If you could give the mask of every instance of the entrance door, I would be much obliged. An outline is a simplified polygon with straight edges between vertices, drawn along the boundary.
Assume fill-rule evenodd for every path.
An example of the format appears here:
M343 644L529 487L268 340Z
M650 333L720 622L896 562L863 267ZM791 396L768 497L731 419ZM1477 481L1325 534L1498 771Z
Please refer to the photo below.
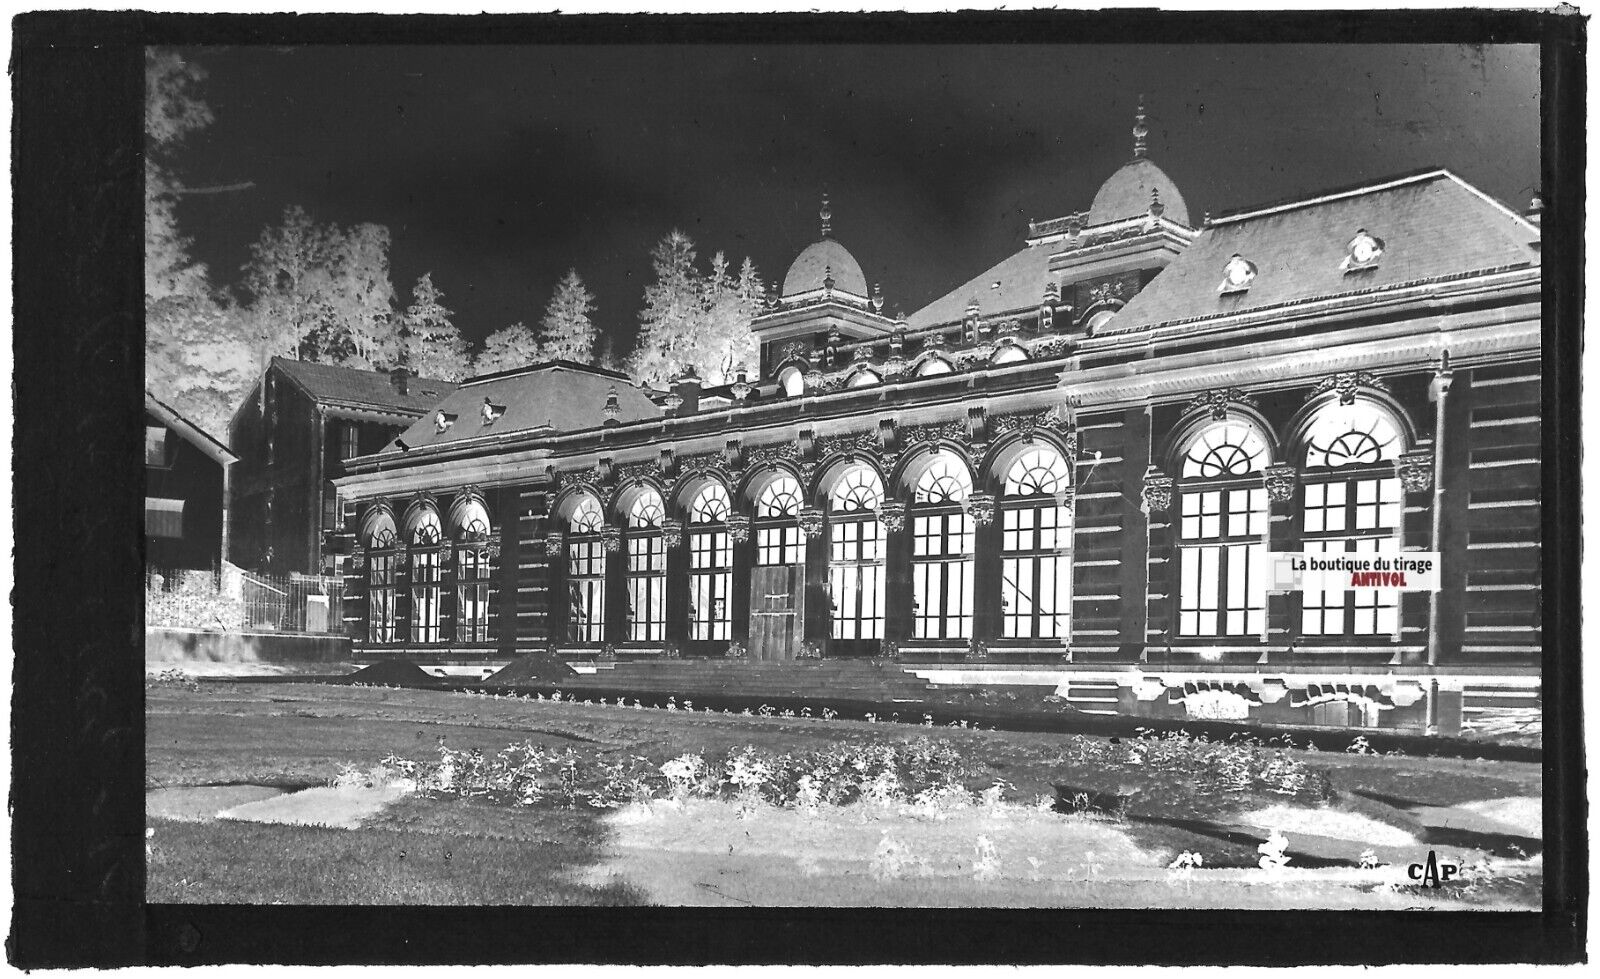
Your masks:
M752 569L749 657L755 661L787 661L795 659L799 649L803 624L803 596L804 567L799 565L788 566L756 567Z

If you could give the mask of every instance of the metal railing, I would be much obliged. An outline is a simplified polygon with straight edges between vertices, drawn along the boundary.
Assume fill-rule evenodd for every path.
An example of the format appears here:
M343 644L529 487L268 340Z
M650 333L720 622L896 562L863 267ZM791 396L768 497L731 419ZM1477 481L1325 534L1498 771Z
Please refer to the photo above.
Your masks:
M343 632L343 581L340 577L298 574L264 575L244 571L240 585L246 629L286 632L334 633Z
M217 631L263 631L309 633L339 633L343 631L343 581L340 577L297 574L263 575L228 566L219 571L147 567L145 575L147 625Z

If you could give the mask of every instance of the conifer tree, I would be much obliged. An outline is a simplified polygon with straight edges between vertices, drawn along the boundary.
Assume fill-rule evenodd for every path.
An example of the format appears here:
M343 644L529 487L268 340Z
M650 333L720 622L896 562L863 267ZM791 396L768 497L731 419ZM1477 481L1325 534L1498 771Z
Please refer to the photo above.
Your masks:
M453 312L442 305L443 294L432 282L430 273L424 273L413 288L413 303L404 313L401 334L403 364L421 376L456 381L467 375L470 363L467 345L451 319Z
M693 243L684 233L675 229L662 239L652 251L652 265L656 278L645 290L645 305L640 314L640 332L635 351L628 361L628 370L636 379L652 385L664 385L680 375L686 366L698 366L696 348L701 317L701 297L700 275L696 269Z
M561 359L585 364L594 362L597 331L590 316L595 310L593 295L587 289L575 269L571 269L557 286L548 304L541 323L540 336L543 358L552 360Z

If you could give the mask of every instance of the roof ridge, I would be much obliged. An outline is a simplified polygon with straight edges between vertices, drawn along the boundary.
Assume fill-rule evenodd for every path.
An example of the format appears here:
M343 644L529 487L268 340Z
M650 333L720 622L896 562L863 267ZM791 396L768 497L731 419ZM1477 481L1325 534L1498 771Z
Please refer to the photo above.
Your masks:
M1433 179L1451 178L1465 185L1463 181L1444 167L1432 167L1419 171L1383 178L1373 182L1321 191L1306 197L1289 198L1212 218L1209 226L1234 223L1250 219L1330 202Z

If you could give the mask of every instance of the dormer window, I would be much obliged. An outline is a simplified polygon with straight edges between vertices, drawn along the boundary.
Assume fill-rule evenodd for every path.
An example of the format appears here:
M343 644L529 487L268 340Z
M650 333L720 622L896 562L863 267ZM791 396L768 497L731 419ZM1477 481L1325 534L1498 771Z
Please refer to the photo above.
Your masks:
M1345 273L1359 271L1376 267L1384 251L1384 241L1372 235L1365 229L1359 229L1347 245L1347 254L1341 264L1341 268Z
M454 414L440 411L436 413L434 421L436 433L443 433L449 430L458 417Z
M480 410L483 425L488 425L492 424L504 414L506 409L506 405L498 405L493 403L486 397Z
M1238 254L1233 254L1223 268L1224 278L1218 289L1219 293L1225 294L1247 291L1257 274L1257 266Z

